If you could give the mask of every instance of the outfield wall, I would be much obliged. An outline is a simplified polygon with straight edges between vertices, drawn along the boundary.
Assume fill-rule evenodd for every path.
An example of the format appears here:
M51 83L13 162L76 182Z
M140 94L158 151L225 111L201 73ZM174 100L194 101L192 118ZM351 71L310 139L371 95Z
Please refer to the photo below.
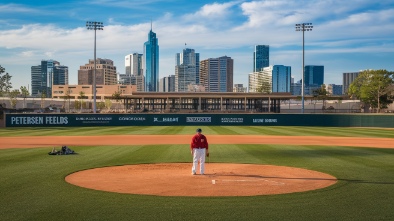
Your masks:
M248 126L322 126L345 127L394 127L394 115L360 114L267 114L6 114L6 127L61 127L76 126L74 127L93 126L189 126L194 125L203 126L207 126L211 125L216 126L233 126L237 125Z

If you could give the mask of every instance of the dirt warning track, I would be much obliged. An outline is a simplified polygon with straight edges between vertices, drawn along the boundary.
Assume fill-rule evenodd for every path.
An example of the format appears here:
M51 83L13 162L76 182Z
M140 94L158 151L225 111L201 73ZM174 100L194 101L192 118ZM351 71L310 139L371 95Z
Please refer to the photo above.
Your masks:
M92 146L115 145L143 145L166 144L189 144L192 135L103 135L101 136L29 136L7 137L0 137L0 149L13 148L57 147L62 145L73 146ZM310 145L333 146L348 146L365 147L388 148L394 148L394 139L390 138L342 137L310 136L276 136L254 135L206 135L210 144L273 144L296 145Z

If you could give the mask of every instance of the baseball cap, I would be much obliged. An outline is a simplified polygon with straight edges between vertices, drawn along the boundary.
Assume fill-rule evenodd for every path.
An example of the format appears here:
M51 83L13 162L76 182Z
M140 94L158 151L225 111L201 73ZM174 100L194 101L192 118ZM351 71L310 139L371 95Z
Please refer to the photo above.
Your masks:
M195 131L198 132L202 132L202 129L199 128Z

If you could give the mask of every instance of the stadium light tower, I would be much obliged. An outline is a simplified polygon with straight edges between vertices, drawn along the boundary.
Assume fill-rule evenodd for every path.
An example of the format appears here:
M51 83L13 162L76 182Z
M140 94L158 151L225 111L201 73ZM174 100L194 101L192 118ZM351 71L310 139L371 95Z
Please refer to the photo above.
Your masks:
M302 31L303 35L302 45L302 55L303 53L302 62L302 95L302 113L304 113L304 90L305 80L304 82L305 74L305 69L304 58L305 60L304 51L304 32L307 31L312 31L313 25L312 27L312 23L303 23L299 24L295 24L296 31Z
M94 30L94 65L93 82L93 113L96 113L96 30L103 30L103 22L89 21L87 21L86 24L87 29L90 30Z

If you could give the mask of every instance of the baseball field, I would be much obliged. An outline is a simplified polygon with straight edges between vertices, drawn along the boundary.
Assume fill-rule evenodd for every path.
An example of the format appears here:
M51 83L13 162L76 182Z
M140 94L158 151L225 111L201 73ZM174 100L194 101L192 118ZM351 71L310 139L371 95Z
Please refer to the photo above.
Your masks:
M210 144L210 157L207 161L205 176L190 176L191 160L188 142L197 127L184 126L140 127L21 128L0 128L0 220L394 220L394 130L381 128L298 127L226 126L202 126L203 132L207 137ZM132 189L141 188L133 184L144 181L146 186L159 181L163 183L155 189L160 189L165 185L176 188L164 195L160 192L134 193ZM89 177L91 185L110 180L113 189L109 190L73 184L70 176L80 175L79 180ZM294 182L305 186L322 181L330 181L327 185L300 191L274 192L274 188L281 189L292 186ZM61 145L66 145L79 154L48 156L52 148L60 149ZM256 194L218 194L232 189L238 193L243 193L252 188L257 188ZM87 174L82 173L108 169L105 173ZM121 190L117 183L127 187L129 182L129 192ZM188 186L186 194L176 194ZM144 175L137 180L135 171ZM105 178L115 174L122 176L113 178ZM135 170L136 165L146 169ZM210 184L201 187L201 181ZM164 167L171 170L160 172ZM307 176L299 171L313 174ZM179 179L180 175L187 180ZM226 179L217 175L225 175Z

